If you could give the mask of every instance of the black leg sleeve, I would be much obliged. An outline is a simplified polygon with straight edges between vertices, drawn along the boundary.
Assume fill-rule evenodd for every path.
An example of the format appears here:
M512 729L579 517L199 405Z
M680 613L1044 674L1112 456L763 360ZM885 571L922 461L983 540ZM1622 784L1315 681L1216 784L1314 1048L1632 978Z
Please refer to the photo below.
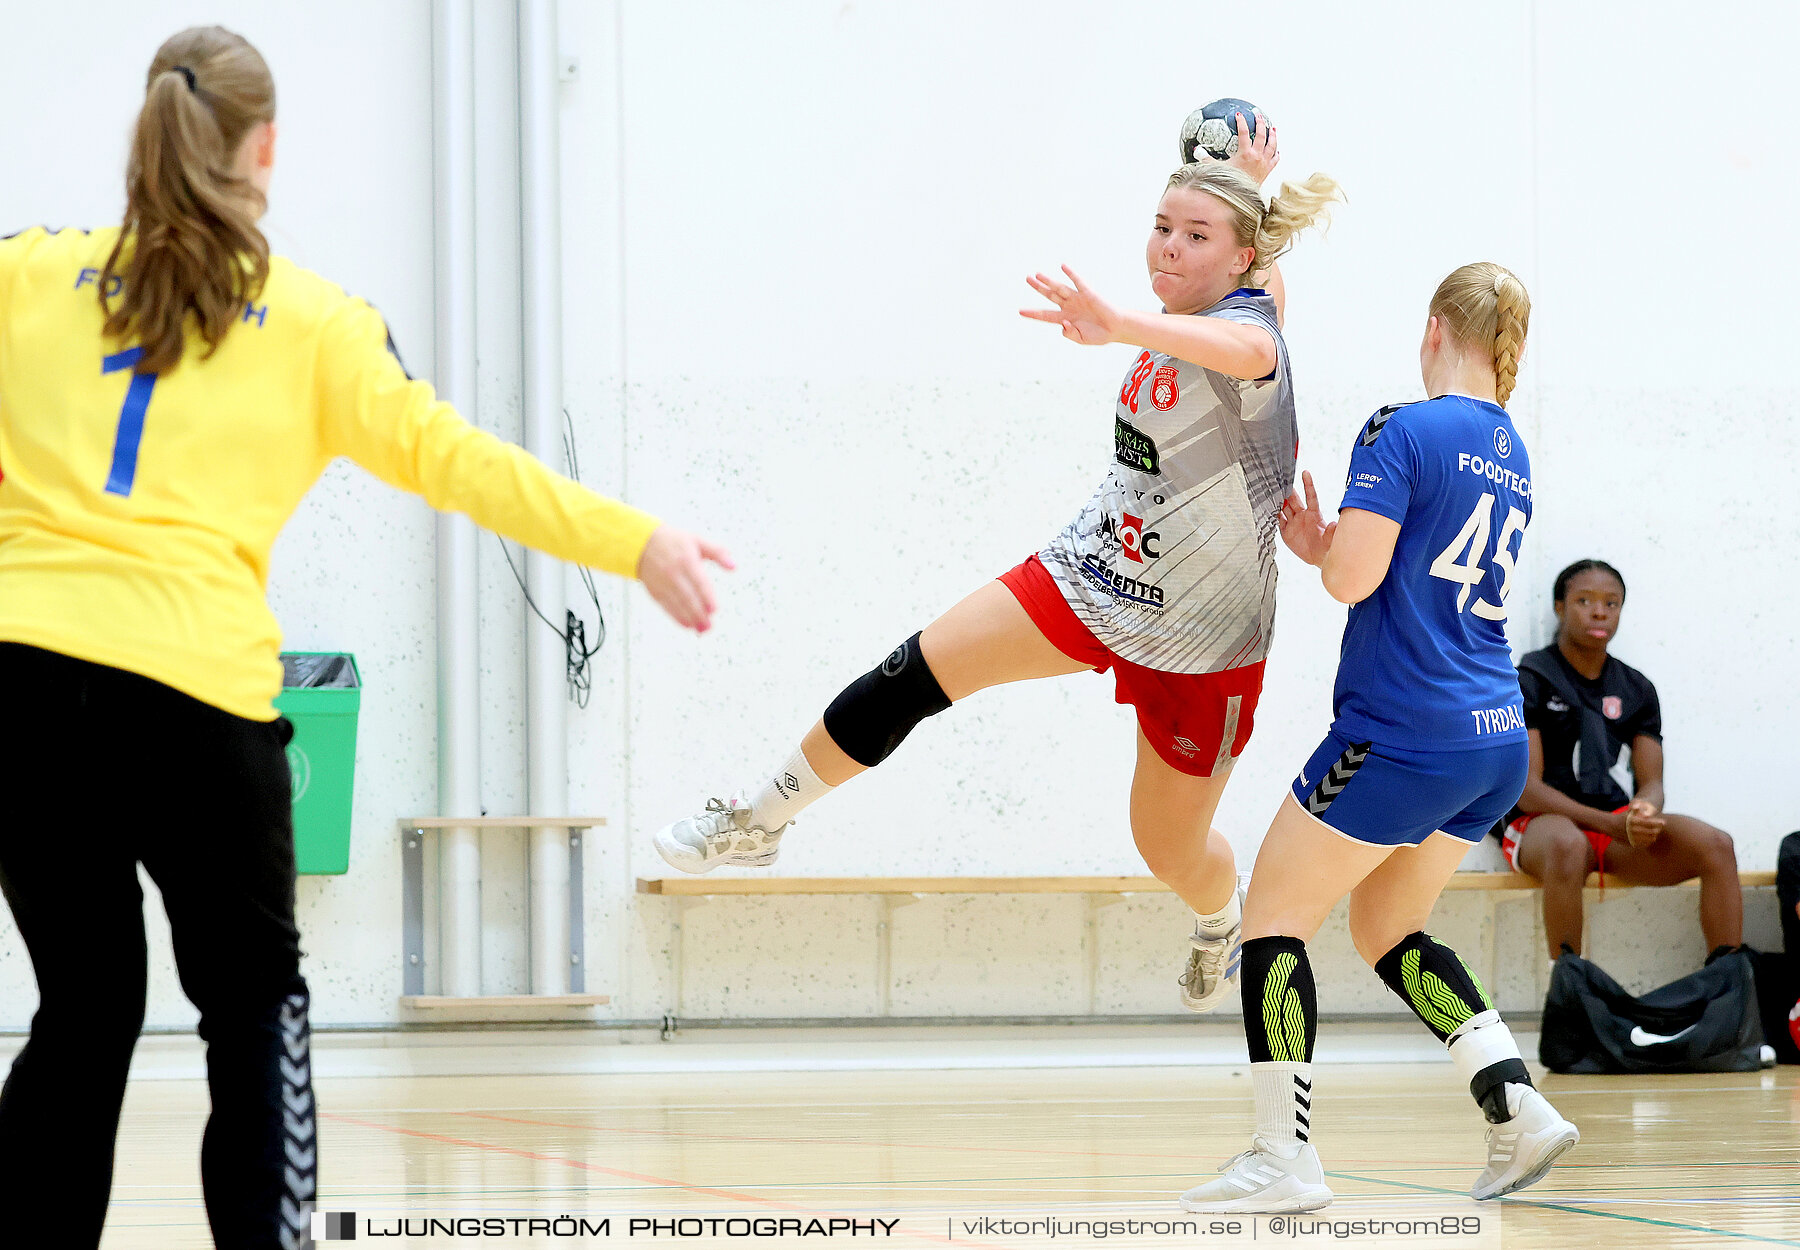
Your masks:
M1276 936L1253 939L1243 943L1240 986L1249 1054L1252 1062L1312 1062L1318 1019L1315 985L1305 943L1294 937Z

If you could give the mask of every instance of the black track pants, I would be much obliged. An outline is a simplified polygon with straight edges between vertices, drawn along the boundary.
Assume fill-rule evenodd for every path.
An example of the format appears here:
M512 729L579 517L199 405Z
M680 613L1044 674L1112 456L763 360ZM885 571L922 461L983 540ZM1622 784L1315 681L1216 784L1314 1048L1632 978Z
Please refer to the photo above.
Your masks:
M144 1015L147 960L138 865L162 893L183 990L199 1010L212 1104L200 1157L209 1221L220 1250L305 1245L317 1172L305 981L300 976L286 722L245 721L141 676L14 644L0 643L0 884L34 967L40 998L30 1037L0 1092L0 1208L20 1246L92 1247L98 1243L111 1187L115 1139L129 1063Z

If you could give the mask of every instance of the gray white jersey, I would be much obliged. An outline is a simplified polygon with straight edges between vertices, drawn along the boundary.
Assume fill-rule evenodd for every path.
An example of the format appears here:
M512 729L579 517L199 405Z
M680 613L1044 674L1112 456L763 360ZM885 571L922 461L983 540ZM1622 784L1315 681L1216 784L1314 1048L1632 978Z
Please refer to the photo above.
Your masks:
M1127 375L1116 406L1115 461L1088 505L1039 555L1078 618L1116 655L1145 667L1173 673L1210 673L1264 660L1272 635L1276 582L1275 546L1281 503L1293 486L1298 437L1289 363L1272 296L1241 289L1199 314L1265 328L1273 335L1278 358L1274 374L1266 380L1242 380L1158 353L1143 351Z

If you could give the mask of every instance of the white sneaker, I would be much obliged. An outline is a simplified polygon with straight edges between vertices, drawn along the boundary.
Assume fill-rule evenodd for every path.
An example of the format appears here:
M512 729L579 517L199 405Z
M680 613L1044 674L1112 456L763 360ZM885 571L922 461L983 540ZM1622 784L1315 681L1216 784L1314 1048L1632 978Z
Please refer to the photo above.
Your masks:
M1189 1212L1283 1213L1313 1211L1329 1205L1334 1195L1324 1183L1322 1167L1312 1144L1299 1142L1298 1152L1290 1159L1259 1134L1252 1134L1252 1147L1231 1159L1220 1169L1222 1176L1185 1192L1180 1199L1181 1208Z
M778 857L780 837L791 821L772 832L751 823L751 809L740 793L727 800L709 799L703 812L659 830L653 838L657 851L669 865L687 873L702 874L722 865L761 867L770 866Z
M1190 938L1191 950L1185 970L1179 979L1182 1005L1189 1011L1203 1013L1212 1011L1231 993L1237 983L1241 962L1242 936L1241 916L1245 893L1245 882L1240 879L1237 889L1241 921L1223 936L1214 937L1203 934L1197 926Z
M1511 1083L1505 1088L1509 1107L1515 1112L1510 1120L1490 1125L1487 1131L1488 1159L1485 1169L1469 1192L1476 1200L1494 1198L1529 1186L1544 1178L1557 1158L1580 1141L1577 1127L1563 1118L1534 1087Z

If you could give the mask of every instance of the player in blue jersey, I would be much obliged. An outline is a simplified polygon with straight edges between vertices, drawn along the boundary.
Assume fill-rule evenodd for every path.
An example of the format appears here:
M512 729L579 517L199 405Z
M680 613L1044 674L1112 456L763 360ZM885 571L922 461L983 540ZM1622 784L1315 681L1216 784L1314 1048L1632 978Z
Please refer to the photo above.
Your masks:
M1475 1198L1495 1197L1535 1183L1579 1135L1533 1087L1516 1043L1478 980L1455 952L1421 931L1442 889L1467 852L1513 806L1525 784L1529 752L1520 691L1505 633L1506 601L1533 504L1529 458L1504 405L1513 388L1529 317L1529 297L1517 278L1499 265L1479 262L1453 271L1434 293L1419 357L1428 400L1381 409L1357 434L1338 521L1325 524L1311 480L1283 508L1282 535L1290 550L1319 569L1327 592L1350 607L1334 695L1335 723L1297 778L1259 853L1245 907L1241 987L1258 1121L1251 1147L1181 1199L1188 1211L1280 1212L1318 1209L1332 1200L1310 1137L1313 1050L1318 1012L1306 945L1337 901L1350 894L1350 931L1359 953L1440 1039L1490 1124L1487 1167L1470 1191Z

